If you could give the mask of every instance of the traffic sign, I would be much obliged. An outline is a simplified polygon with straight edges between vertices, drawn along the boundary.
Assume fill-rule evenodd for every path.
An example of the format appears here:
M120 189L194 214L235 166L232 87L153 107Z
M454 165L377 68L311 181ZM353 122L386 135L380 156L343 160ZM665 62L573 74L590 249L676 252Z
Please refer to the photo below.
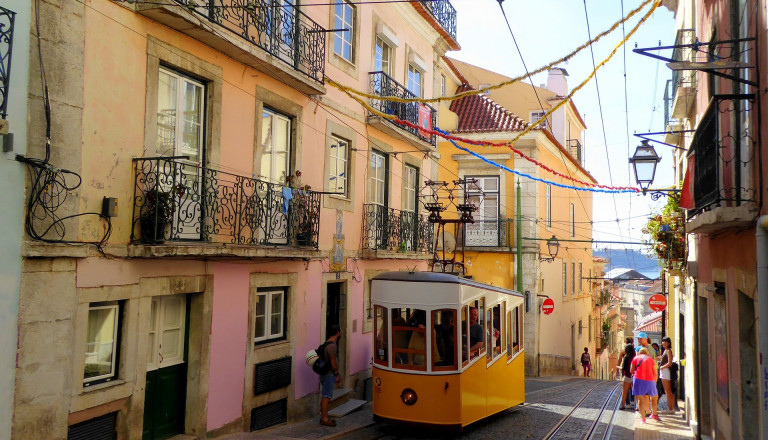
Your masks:
M657 312L665 310L667 306L667 300L665 296L661 294L653 294L649 299L649 305L652 310Z
M550 298L546 298L543 302L542 307L543 313L547 315L551 314L553 312L554 308L554 301Z

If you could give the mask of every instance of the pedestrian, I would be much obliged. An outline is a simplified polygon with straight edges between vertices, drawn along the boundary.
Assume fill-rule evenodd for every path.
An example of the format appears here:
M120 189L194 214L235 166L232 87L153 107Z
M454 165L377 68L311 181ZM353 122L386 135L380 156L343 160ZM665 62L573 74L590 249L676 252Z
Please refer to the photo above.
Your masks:
M654 342L650 345L654 348L656 354L655 354L654 358L657 362L658 361L660 360L660 356L662 351L657 343Z
M662 354L659 369L659 373L667 400L669 410L666 413L674 413L676 410L676 400L673 385L671 370L674 360L674 356L671 347L672 343L670 337L664 337L662 340L662 347L664 350Z
M626 344L624 350L620 356L617 368L622 379L622 397L620 409L629 409L625 406L629 403L627 401L632 382L631 363L635 355L635 350L632 344L632 338L628 336L625 340Z
M652 396L657 395L656 386L656 374L655 361L649 354L649 350L645 347L641 347L634 358L631 363L630 371L633 376L633 384L632 382L633 393L637 399L639 404L639 409L642 423L646 423L646 416L648 412L649 401ZM655 414L650 417L655 420L660 421L659 416Z
M590 377L591 366L591 362L590 355L588 351L588 347L584 347L584 352L581 356L581 362L583 370L583 376L586 377Z
M653 360L654 371L656 372L656 379L658 379L658 370L656 360L657 353L651 344L648 335L644 332L640 332L637 336L638 341L639 345L638 350L641 348L645 348L648 352L648 356ZM654 393L656 394L651 395L651 402L652 418L659 421L658 410L658 392Z
M323 358L331 363L331 370L326 374L320 376L321 392L321 415L320 424L325 426L336 427L336 422L328 418L328 412L330 400L333 396L335 386L341 382L337 359L338 345L341 334L340 326L335 324L329 328L327 335L327 343L324 350Z

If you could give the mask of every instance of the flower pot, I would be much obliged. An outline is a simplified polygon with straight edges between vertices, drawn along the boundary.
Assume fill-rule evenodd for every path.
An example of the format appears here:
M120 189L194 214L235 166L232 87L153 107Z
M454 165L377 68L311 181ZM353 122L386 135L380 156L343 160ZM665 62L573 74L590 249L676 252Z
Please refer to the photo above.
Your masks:
M140 223L141 233L140 238L142 243L151 244L159 244L164 242L165 238L165 230L168 223L166 219L162 218L156 218L153 216L144 216L140 218Z

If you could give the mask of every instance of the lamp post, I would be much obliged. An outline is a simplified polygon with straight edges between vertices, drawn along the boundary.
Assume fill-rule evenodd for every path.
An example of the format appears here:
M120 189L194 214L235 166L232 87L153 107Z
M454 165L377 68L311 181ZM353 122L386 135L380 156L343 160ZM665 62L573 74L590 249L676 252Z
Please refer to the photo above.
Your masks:
M547 241L547 246L550 257L539 258L541 262L553 262L556 257L558 253L560 244L555 235L554 235L549 239Z
M644 194L650 192L652 200L658 200L662 195L667 196L670 194L679 194L681 190L675 189L649 189L655 177L656 168L661 159L657 154L653 146L649 144L648 140L643 140L636 150L634 154L629 160L633 167L636 182Z

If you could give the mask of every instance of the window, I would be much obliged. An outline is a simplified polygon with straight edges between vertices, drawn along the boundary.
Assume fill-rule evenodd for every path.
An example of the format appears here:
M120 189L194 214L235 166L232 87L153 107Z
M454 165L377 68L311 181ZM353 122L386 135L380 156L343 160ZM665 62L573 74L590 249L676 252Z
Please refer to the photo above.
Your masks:
M583 326L582 319L579 319L578 327L579 331L579 336L582 336L582 332Z
M542 119L546 113L545 111L532 111L534 112L530 112L530 122L533 123L538 121ZM542 129L546 129L549 128L548 125L548 120L544 120L541 124L537 125Z
M575 287L576 273L575 269L576 265L573 261L571 264L571 295L575 297L576 290L575 292Z
M567 263L563 261L562 272L562 287L563 297L567 297L568 292L567 291Z
M516 307L508 313L510 323L509 324L511 328L511 333L509 337L509 348L508 348L510 356L512 356L521 351L523 347L523 342L521 337L522 333L523 317L524 310L522 305Z
M347 0L342 0L336 3L334 25L334 29L337 29L334 34L334 53L340 56L349 62L353 62L353 38L355 30L354 9L352 5Z
M147 370L152 371L161 368L183 363L185 355L184 351L186 331L186 308L187 297L183 295L166 295L152 297L148 337Z
M387 180L386 159L385 154L377 151L372 151L371 156L369 179L369 202L377 205L384 206L386 205L386 186Z
M393 367L406 369L426 371L426 335L427 311L420 309L393 308L392 313Z
M467 179L475 179L476 183L468 185L467 192L467 198L468 202L479 207L474 216L475 223L465 225L466 246L499 246L500 237L499 216L500 186L500 180L498 176L488 177L473 177L467 176Z
M336 193L340 196L345 198L349 196L348 187L348 175L349 153L349 142L336 136L331 136L332 140L330 155L329 192Z
M573 203L570 203L569 219L570 231L570 236L574 238L576 234L575 229L575 207Z
M269 182L284 186L287 182L286 178L291 174L289 170L291 147L291 119L286 116L265 108L262 115L262 125L261 142L262 152L260 177Z
M446 77L443 73L440 76L440 86L441 96L446 96L447 92L447 84Z
M419 173L417 168L409 165L405 165L404 188L403 211L414 213L417 211L418 189L418 177Z
M374 71L380 71L391 76L391 71L392 49L382 38L377 36L375 44L374 63Z
M552 186L549 184L547 184L545 194L545 208L546 212L545 214L546 228L551 229L552 225Z
M83 380L84 386L110 381L117 377L120 318L121 308L119 302L100 302L90 304L89 308L86 335L85 363Z
M581 262L579 262L578 266L579 270L578 271L579 277L578 285L579 289L579 294L583 294L583 266Z
M505 314L504 304L499 303L487 309L487 323L488 327L486 333L487 340L486 343L489 348L487 351L487 358L489 361L502 354L505 343L505 336L503 331L504 327L502 321Z
M203 160L204 106L205 86L200 82L176 72L161 67L158 78L157 127L157 153L164 156L189 156L189 161L199 165Z
M463 365L467 365L469 361L478 357L484 354L486 349L484 333L485 323L485 302L484 298L479 298L462 307L462 353Z
M285 289L259 289L256 294L255 312L254 321L254 343L256 344L285 338L286 312L286 293Z
M389 346L388 339L388 329L387 308L378 305L374 307L375 348L374 359L374 363L381 365L388 365L388 352Z
M408 65L407 80L407 89L417 97L422 97L422 75L421 71L411 64Z
M432 355L432 370L455 370L457 367L457 343L456 310L450 309L432 310L432 340L434 341Z

